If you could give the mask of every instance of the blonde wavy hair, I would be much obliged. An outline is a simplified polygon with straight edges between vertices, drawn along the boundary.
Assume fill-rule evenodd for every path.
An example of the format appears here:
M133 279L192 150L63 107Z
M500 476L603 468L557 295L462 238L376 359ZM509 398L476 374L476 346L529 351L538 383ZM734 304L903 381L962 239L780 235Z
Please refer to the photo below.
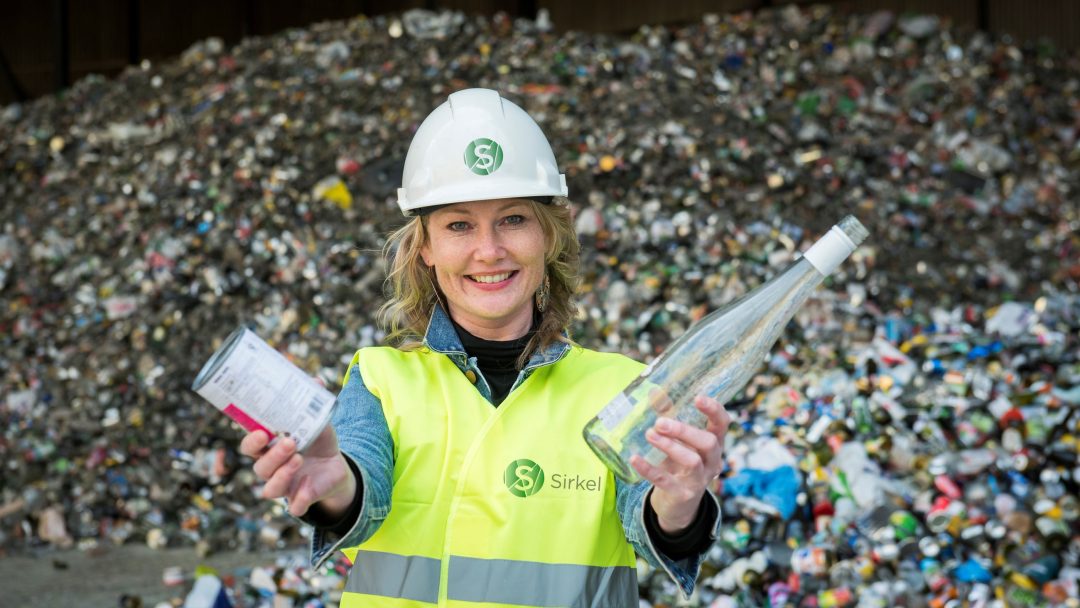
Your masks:
M387 334L387 341L403 350L412 350L421 346L433 307L442 302L442 295L435 291L436 281L432 271L422 260L420 252L428 237L425 216L415 216L389 236L383 250L388 272L384 285L385 302L377 313L378 322ZM550 284L548 300L536 333L526 346L516 366L521 369L533 353L557 341L572 343L565 335L577 310L573 298L580 283L579 264L579 246L568 201L557 198L551 204L529 201L546 237L545 268Z

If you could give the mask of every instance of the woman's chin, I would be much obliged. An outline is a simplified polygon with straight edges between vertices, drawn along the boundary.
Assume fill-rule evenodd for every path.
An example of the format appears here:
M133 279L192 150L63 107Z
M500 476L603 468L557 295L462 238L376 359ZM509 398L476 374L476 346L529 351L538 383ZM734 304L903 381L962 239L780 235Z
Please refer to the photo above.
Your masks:
M531 300L522 302L508 302L495 298L474 297L470 299L468 306L460 307L454 316L459 325L464 320L489 326L508 325L519 319L528 319L531 325L532 311Z

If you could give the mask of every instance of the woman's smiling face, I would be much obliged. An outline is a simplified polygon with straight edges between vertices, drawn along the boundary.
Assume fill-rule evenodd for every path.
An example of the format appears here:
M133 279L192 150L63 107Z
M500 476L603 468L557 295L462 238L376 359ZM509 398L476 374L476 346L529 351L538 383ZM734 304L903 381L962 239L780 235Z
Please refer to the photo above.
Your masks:
M544 279L546 238L533 207L534 201L520 199L501 199L451 204L433 211L426 219L427 241L420 251L425 264L432 267L452 318L473 335L490 340L511 340L525 335L531 327L535 293Z

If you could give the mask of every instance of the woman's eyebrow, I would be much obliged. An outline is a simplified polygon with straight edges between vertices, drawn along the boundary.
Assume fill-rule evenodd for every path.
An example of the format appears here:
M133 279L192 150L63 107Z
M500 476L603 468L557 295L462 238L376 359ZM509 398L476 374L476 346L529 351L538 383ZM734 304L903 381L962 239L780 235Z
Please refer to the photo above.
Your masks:
M526 204L526 201L509 201L504 203L497 208L497 213L501 213L511 209L517 208ZM463 216L470 217L474 215L471 210L463 208L457 208L455 209L447 209L446 211L447 215L451 214L455 214Z
M449 215L453 214L454 215L471 216L473 215L471 211L467 209L462 209L447 209L445 214Z
M526 205L526 201L517 200L509 201L505 203L498 208L498 212L503 212L509 209L517 208L517 207Z

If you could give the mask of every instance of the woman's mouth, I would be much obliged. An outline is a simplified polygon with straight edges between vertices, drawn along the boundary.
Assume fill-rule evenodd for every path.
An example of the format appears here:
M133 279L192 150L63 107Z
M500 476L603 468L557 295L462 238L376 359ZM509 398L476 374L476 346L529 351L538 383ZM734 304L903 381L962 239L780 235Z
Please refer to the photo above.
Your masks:
M496 274L478 275L465 275L471 280L477 283L486 284L493 284L502 282L507 280L517 273L517 271L511 271Z

